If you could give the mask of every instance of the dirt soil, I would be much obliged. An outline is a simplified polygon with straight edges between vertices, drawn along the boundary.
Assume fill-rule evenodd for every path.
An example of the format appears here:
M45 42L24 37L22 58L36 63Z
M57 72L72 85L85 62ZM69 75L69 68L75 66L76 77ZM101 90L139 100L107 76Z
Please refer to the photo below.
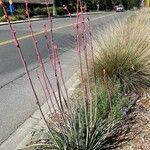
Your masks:
M138 105L139 108L137 114L136 119L136 123L134 124L132 129L133 133L138 133L136 134L135 134L135 138L131 140L125 144L123 145L119 148L116 150L150 150L150 98L146 98L148 99L143 99L139 100L137 105Z

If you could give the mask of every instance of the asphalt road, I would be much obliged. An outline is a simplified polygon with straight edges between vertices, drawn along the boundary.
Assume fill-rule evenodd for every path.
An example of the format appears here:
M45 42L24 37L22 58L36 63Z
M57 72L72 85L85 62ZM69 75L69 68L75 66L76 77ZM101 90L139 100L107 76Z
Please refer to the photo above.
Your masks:
M32 115L37 108L34 98L27 81L24 75L23 65L22 65L16 48L13 43L11 34L7 25L3 25L5 26L0 26L0 143L7 139L27 118ZM65 76L65 82L77 71L78 66L73 34L72 27L68 18L57 18L53 19L54 37L59 46L59 56L61 60L63 69ZM35 71L38 66L35 60L35 54L33 45L27 25L27 23L22 23L13 25L17 33L18 38L19 37L22 49L29 67L31 76L42 104L45 101L43 93L36 76ZM43 25L47 24L47 20L37 21L33 22L33 27L40 50L47 72L52 83L54 83L54 78L51 67L48 62L49 61L48 56L47 50L45 45L44 36L41 32L43 29ZM101 29L105 27L112 22L117 19L122 19L126 15L126 11L125 13L118 13L94 14L88 16L91 18L93 33L97 33ZM76 21L73 17L71 22Z

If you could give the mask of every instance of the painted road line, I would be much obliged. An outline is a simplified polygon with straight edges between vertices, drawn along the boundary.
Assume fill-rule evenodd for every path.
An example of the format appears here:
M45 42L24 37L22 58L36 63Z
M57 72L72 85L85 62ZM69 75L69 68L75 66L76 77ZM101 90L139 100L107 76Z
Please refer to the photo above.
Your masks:
M97 19L104 18L110 16L112 16L116 13L112 13L112 14L101 16L90 20L92 21L99 20ZM65 28L73 26L73 24L69 24L67 25L55 28L52 30L54 31ZM6 45L14 42L14 39L10 40L8 40L0 43L0 46ZM19 37L17 38L19 41L22 40L32 37L31 35L27 35L25 36ZM44 33L44 31L42 31L34 33L35 37L36 36L40 35ZM50 30L47 31L50 32Z

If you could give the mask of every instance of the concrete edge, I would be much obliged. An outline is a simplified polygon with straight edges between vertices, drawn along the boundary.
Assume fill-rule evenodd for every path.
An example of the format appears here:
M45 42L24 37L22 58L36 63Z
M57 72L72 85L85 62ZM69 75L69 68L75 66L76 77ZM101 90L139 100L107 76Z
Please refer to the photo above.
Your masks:
M83 14L86 15L91 15L94 14L92 15L97 14L106 14L111 12L104 11L96 11L94 12L87 12ZM25 23L29 21L27 20L19 20L17 21L12 21L9 23L14 24ZM42 17L44 18L31 18L32 23L34 21L47 20L47 17ZM58 16L60 15L56 16L55 15L54 19L57 18L61 18L70 17L68 15ZM6 22L0 22L0 26L8 25L8 23ZM74 17L77 15L75 14L71 15ZM112 12L114 11L110 11Z
M17 21L13 21L9 22L12 24L25 23L29 21L27 20L19 20ZM35 21L46 20L48 18L34 18L36 19L31 19L31 21ZM0 22L0 26L8 25L8 23L6 22Z
M36 126L40 125L40 121L41 123L43 119L42 118L39 110L36 110L20 127L6 140L4 141L0 147L0 150L17 150L25 147L28 142L30 141L31 136L31 132L34 128ZM74 90L79 84L80 82L78 76L78 72L75 72L72 77L66 82L66 86L68 90L69 95L71 95ZM49 112L48 109L48 105L47 107L46 101L42 106L43 111L47 118ZM56 93L57 95L57 92Z

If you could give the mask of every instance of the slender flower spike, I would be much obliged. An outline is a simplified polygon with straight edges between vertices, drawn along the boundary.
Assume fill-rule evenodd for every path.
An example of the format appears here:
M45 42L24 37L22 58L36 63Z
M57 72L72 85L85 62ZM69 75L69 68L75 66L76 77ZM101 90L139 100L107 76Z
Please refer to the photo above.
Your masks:
M0 6L4 5L3 4L3 1L1 0L0 1Z
M63 5L63 9L67 11L67 15L71 18L71 14L67 7L68 6Z
M63 5L63 7L66 11L67 10L67 6Z

